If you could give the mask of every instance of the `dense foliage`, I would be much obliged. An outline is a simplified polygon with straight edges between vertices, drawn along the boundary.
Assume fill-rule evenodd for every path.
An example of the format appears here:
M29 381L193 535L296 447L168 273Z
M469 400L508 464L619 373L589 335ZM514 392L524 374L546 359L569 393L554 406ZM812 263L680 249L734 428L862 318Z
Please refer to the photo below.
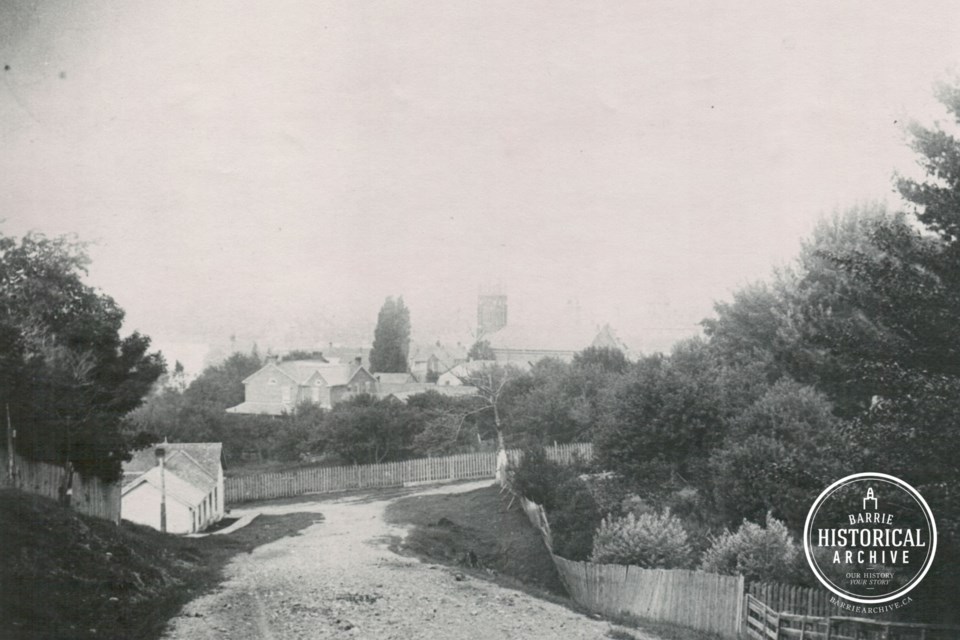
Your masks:
M765 520L765 527L745 520L736 532L725 531L713 540L711 547L704 553L700 568L709 572L733 575L739 574L751 581L789 582L800 578L804 573L800 548L785 525L768 513Z
M594 531L602 519L594 498L586 484L578 475L576 467L566 466L549 460L543 448L534 446L524 449L520 461L512 470L510 481L514 491L545 508L550 523L554 553L573 560L587 560L592 550Z
M687 568L693 556L687 533L680 520L666 510L660 514L646 513L636 516L632 512L621 518L605 517L595 533L591 562L632 565L647 568Z
M924 495L936 515L941 542L935 566L914 593L919 602L910 615L947 620L954 609L944 603L959 586L960 476L954 453L960 446L960 303L960 141L952 129L912 125L909 130L926 179L898 178L897 187L912 209L900 212L871 204L854 207L821 223L805 242L795 263L775 272L771 280L742 288L729 301L717 303L715 316L704 321L704 338L679 343L669 355L652 355L613 371L592 397L589 416L581 424L569 398L591 385L585 372L560 367L529 393L522 420L528 431L547 432L542 425L551 423L553 431L592 438L600 467L614 474L616 487L604 486L597 499L611 514L602 529L607 537L631 510L635 521L670 507L708 568L745 574L752 579L804 580L793 568L797 554L791 537L800 534L807 509L825 485L845 475L868 468L894 474L911 483ZM943 87L938 95L960 125L960 87ZM737 533L719 533L742 522ZM574 376L567 385L561 371Z
M0 235L0 401L16 431L15 448L26 457L71 465L81 474L111 480L117 478L130 446L119 429L122 417L140 404L166 366L160 354L149 352L150 339L138 333L120 337L124 313L113 299L83 282L89 260L83 245L69 238L51 238L33 233L19 239Z

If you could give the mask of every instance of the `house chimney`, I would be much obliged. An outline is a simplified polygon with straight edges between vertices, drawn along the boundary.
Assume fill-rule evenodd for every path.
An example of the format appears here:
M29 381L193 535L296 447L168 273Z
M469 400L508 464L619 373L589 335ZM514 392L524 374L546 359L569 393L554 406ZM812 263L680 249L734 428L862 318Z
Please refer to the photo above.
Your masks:
M277 355L273 354L268 354L266 358L266 360L267 364L271 364L275 365L279 363L279 358Z
M360 367L362 366L362 357L358 356L356 357L355 358L355 366L359 368Z

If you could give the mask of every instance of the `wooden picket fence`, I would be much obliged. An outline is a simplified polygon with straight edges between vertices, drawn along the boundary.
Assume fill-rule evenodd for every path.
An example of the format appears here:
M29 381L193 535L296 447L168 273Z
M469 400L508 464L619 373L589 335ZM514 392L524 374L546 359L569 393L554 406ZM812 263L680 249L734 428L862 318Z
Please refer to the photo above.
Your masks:
M3 472L0 476L0 487L7 487L57 500L60 496L60 489L67 471L63 466L29 460L15 453L13 455L13 472L11 477L7 467L10 456L6 449L0 449L0 457L4 465ZM121 487L118 482L108 483L96 478L85 478L73 472L70 502L71 508L83 514L105 519L119 524L121 515Z
M553 555L554 561L572 599L593 611L610 616L628 614L646 619L682 625L729 638L738 638L742 613L743 577L674 569L646 569L634 566L577 562Z
M438 483L472 479L494 478L496 473L496 452L485 452L367 465L304 468L286 471L225 478L225 498L229 505L244 502L359 489L397 487L423 483ZM588 460L592 457L592 443L574 443L547 447L548 458L567 464L577 457ZM510 451L510 460L518 459L519 451Z
M560 576L573 600L592 611L610 616L627 614L647 619L682 625L728 638L738 638L741 629L744 583L743 576L729 576L696 571L655 569L646 569L634 566L572 561L553 554L552 537L546 513L542 506L520 496L521 505L532 525L540 531Z

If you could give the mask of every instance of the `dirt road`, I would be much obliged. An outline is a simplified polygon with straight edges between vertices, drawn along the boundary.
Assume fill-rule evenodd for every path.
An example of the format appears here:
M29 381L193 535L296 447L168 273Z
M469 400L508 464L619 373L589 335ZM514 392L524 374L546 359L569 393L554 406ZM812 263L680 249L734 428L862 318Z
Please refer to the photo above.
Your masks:
M190 602L170 624L164 636L167 640L229 639L244 640L261 639L274 640L327 638L426 639L467 638L482 640L504 639L605 638L611 625L575 613L563 607L470 576L458 581L455 570L399 556L387 549L391 537L404 535L404 530L385 523L383 513L390 500L371 501L355 498L258 507L260 513L321 512L325 518L299 535L265 545L232 561L219 591ZM484 482L433 488L422 493L449 493L467 491L490 485ZM636 638L648 638L635 631Z

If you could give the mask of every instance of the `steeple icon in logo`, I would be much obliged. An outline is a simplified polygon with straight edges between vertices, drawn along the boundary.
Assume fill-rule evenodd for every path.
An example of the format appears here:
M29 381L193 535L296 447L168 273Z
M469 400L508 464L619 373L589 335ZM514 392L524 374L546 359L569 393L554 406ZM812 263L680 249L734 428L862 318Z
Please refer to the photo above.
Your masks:
M874 494L873 488L868 488L866 495L863 499L863 511L867 510L867 504L872 501L874 511L878 510L877 500Z

